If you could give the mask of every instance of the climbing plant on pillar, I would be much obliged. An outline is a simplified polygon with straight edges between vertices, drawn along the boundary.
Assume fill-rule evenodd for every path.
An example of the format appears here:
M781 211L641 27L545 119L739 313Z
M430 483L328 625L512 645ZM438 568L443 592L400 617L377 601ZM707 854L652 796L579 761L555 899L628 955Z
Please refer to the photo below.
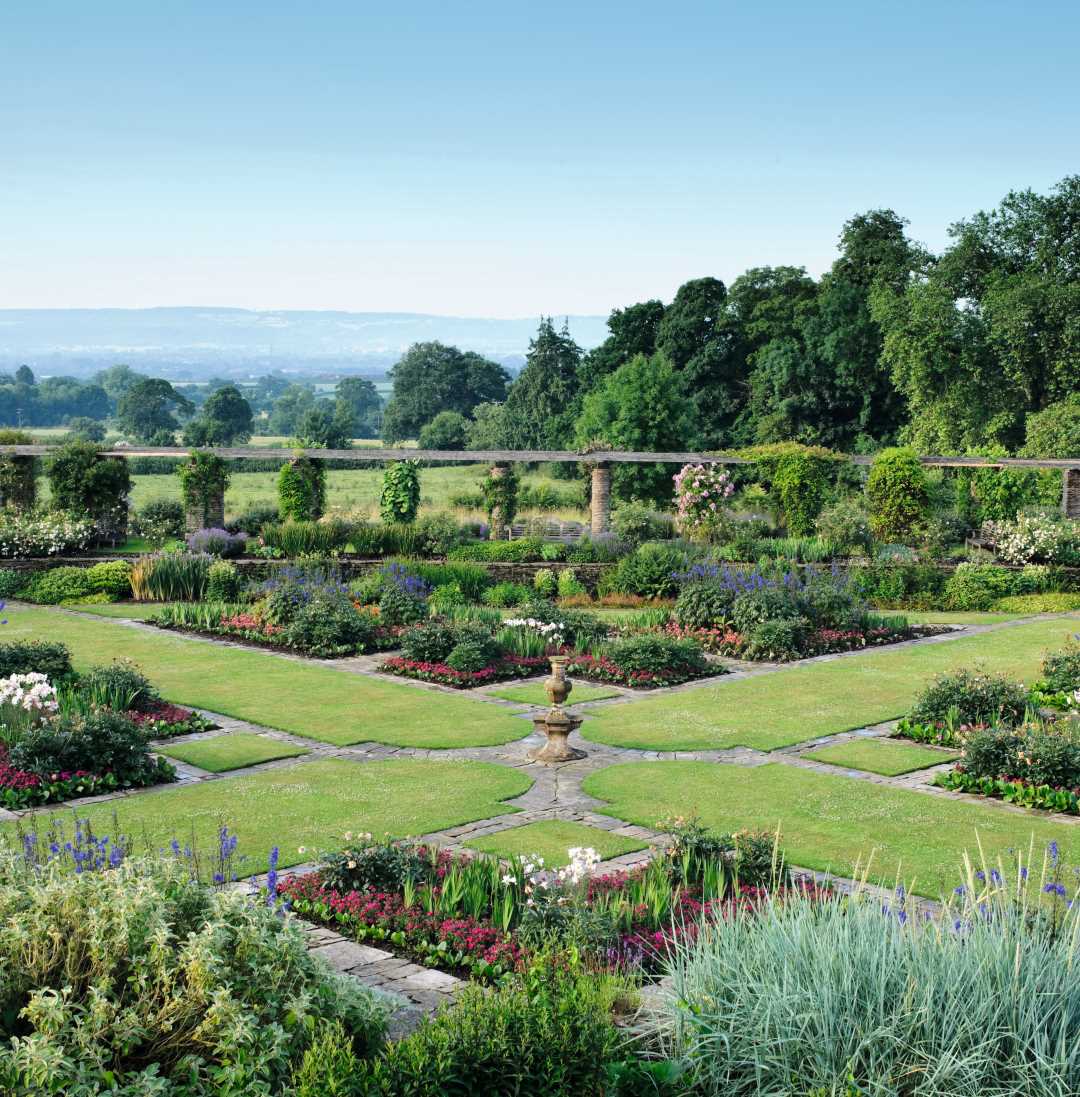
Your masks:
M326 502L326 482L325 465L322 460L303 455L299 455L281 467L278 480L279 509L283 517L299 520L316 520L324 514Z
M224 522L224 494L232 476L225 461L210 451L192 451L190 460L176 468L181 485L181 492L189 529L220 528Z
M406 460L389 464L384 473L383 484L380 499L380 513L383 521L388 524L411 524L416 518L420 503L420 495L419 466L417 461Z
M51 505L54 510L90 517L97 523L99 533L104 540L114 540L124 537L127 527L127 497L131 489L131 480L126 462L123 458L102 457L93 443L72 441L54 452L48 464L47 475L50 483Z
M481 484L481 490L493 540L501 537L517 513L519 479L513 467L508 465L498 465L493 467Z
M10 508L22 511L32 510L36 499L36 459L31 456L1 455L0 460L0 508ZM25 432L14 430L0 430L0 445L23 445L32 443L32 437Z

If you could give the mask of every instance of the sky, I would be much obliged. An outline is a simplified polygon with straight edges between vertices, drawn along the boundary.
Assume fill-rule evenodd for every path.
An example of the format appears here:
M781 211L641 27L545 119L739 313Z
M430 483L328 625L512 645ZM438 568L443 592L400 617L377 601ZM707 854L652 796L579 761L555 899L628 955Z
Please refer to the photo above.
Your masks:
M191 305L420 312L479 317L597 314L654 296L669 301L682 281L708 274L730 281L748 267L785 263L819 274L830 266L843 220L868 208L890 207L911 220L910 234L935 249L945 246L949 223L995 204L1011 189L1045 190L1080 167L1080 4L1061 2L748 2L434 2L391 3L259 0L35 0L4 5L0 18L0 308Z

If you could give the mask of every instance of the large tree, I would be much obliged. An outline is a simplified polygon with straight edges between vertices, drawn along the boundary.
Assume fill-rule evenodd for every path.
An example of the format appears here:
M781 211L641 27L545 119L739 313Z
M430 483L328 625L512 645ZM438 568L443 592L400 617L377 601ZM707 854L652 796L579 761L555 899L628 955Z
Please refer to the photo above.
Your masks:
M514 449L559 449L569 445L573 437L577 409L578 373L583 353L570 335L566 326L557 331L549 317L543 317L536 335L531 341L525 365L507 395L504 414L505 444Z
M381 416L382 402L373 382L367 378L357 377L347 377L338 381L335 392L336 398L346 404L355 424L355 429L364 431L365 436L374 436L374 431L381 427Z
M272 435L291 436L295 435L304 414L315 406L315 398L313 390L306 386L294 383L284 390L274 401L269 419L269 430Z
M503 367L473 352L465 352L437 341L414 344L390 372L394 391L383 416L382 439L389 443L416 437L422 427L443 410L456 411L467 417L476 405L483 402L505 400L510 376Z
M184 444L192 446L226 446L250 440L253 430L253 417L251 407L235 386L229 384L213 391L204 403L200 416L187 425L184 435Z
M604 342L584 356L579 371L579 385L583 393L595 388L606 376L639 354L650 356L655 352L660 325L665 309L661 301L655 299L611 311L607 323L610 334Z
M671 451L685 448L685 439L694 433L692 406L686 399L685 379L661 353L650 356L638 355L605 377L598 387L585 396L581 413L575 425L576 442L582 449L602 443L616 449L647 451ZM671 502L673 470L665 465L619 465L613 471L613 486L619 498L635 498L663 504Z
M119 401L117 419L122 429L137 440L157 444L169 445L173 443L172 435L180 428L173 412L189 414L194 410L193 404L185 397L176 391L168 381L158 378L141 378L125 390Z

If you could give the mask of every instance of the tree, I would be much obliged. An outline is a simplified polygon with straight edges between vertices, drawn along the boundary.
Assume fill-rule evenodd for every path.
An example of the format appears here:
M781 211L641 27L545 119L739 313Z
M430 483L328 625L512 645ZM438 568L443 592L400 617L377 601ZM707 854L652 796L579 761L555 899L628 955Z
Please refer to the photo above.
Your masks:
M668 451L682 449L687 436L693 432L684 386L685 382L666 357L658 353L650 357L639 355L607 376L595 390L586 396L575 428L577 444L584 449L602 442L614 449ZM670 502L673 488L672 470L663 464L649 465L615 466L612 485L619 498L645 500L662 504Z
M141 442L155 440L167 434L171 436L180 427L173 414L174 410L189 414L194 410L192 403L176 391L168 381L156 378L143 378L131 385L121 396L118 407L117 418L123 430Z
M366 378L358 377L346 377L338 381L335 393L338 400L346 403L350 410L357 428L364 431L365 435L374 436L374 430L379 425L382 402L373 382Z
M184 433L184 444L191 446L228 446L238 442L248 442L253 432L253 417L251 407L235 386L229 384L215 390L204 403L200 416L189 424Z
M504 423L506 444L515 449L557 449L569 444L573 436L576 416L575 402L578 392L578 370L582 357L581 350L571 337L565 325L561 331L556 331L550 318L544 317L540 323L536 336L531 340L525 364L506 397Z
M1026 423L1026 438L1023 452L1025 456L1037 458L1063 458L1080 457L1080 391L1066 399L1050 405L1041 411L1028 415Z
M300 445L308 447L322 447L330 449L350 449L354 423L351 410L343 401L334 402L325 399L319 401L302 414L296 428L296 438Z
M415 343L390 372L394 391L383 416L382 439L389 443L416 437L423 425L429 422L441 411L456 411L468 417L476 405L483 402L505 400L510 376L503 367L476 354L437 342Z
M309 387L293 383L274 401L269 420L269 429L272 434L291 437L297 434L302 416L315 405L314 393Z
M420 449L443 450L463 450L467 447L469 421L461 413L454 411L442 411L422 428L419 434L418 444Z
M486 402L476 406L473 411L473 420L467 424L467 448L473 450L497 450L504 447L506 437L505 404Z
M105 425L97 419L85 417L73 417L67 423L70 439L99 443L104 441L106 434Z
M604 377L639 354L650 356L655 352L660 324L665 310L662 302L655 299L611 311L607 323L610 334L606 340L583 358L579 372L579 386L583 393L596 387Z
M31 386L36 385L35 376L31 368L24 364L17 368L14 378L16 383Z
M94 381L103 388L114 405L118 404L121 397L138 381L145 377L138 373L126 364L118 364L98 372L95 376Z

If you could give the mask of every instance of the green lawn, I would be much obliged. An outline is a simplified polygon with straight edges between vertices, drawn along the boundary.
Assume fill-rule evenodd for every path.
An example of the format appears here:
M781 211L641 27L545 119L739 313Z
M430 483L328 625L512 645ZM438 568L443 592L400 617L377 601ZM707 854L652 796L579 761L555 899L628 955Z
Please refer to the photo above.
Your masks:
M558 820L543 820L482 837L467 843L469 847L506 858L517 856L526 857L541 856L546 867L561 867L569 863L568 850L575 847L592 848L605 860L646 848L647 844L617 835L580 823Z
M532 727L506 709L468 697L431 691L313 663L280 658L275 655L196 640L173 633L136 628L114 621L42 607L16 606L5 611L9 621L3 639L34 638L61 642L69 646L78 669L124 657L136 661L169 701L231 716L338 745L372 741L394 745L436 749L496 745L526 737Z
M490 696L530 705L549 706L549 700L542 684L538 683L529 684L489 691ZM619 696L621 692L607 687L595 686L574 682L572 690L567 702L567 706L583 702L600 700Z
M807 753L803 757L851 769L864 771L887 776L895 776L941 764L959 757L957 752L931 748L895 739L875 738L871 739L856 739L829 745Z
M1061 647L1078 626L1075 618L1067 618L1022 624L971 637L841 658L715 684L618 706L596 709L582 729L585 739L623 747L668 750L717 749L738 746L769 750L826 735L871 725L903 715L926 681L946 669L979 664L990 669L1029 679L1036 677L1045 651Z
M308 749L255 733L233 733L179 743L169 743L159 749L160 753L210 772L219 773L278 759L295 757L309 753Z
M98 604L72 605L65 608L79 612L109 618L144 620L161 612L164 607L164 603L143 603L124 602Z
M724 832L744 828L774 832L780 827L781 843L793 864L850 877L873 854L870 877L893 883L898 875L916 892L936 898L960 882L962 854L966 848L978 860L976 835L990 859L1018 848L1026 849L1033 838L1038 861L1051 839L1059 843L1064 864L1080 865L1080 827L1031 813L1022 815L978 802L953 800L842 776L832 776L779 763L754 767L675 761L614 765L591 775L583 783L584 792L609 802L606 814L652 828L665 818L696 813L703 824Z
M501 801L520 795L530 787L532 781L517 770L486 763L407 759L362 763L341 759L327 759L249 775L171 787L78 809L78 819L89 819L96 834L125 835L138 847L165 848L174 837L183 845L193 838L202 857L212 856L222 824L239 837L239 852L248 856L242 870L245 875L265 870L270 849L276 845L280 850L280 865L286 866L314 859L320 851L339 847L345 830L400 837L414 836L514 811ZM49 818L61 818L70 827L76 811L52 808L37 812L43 828ZM1 831L13 835L15 824L7 824Z
M888 615L897 614L907 617L911 623L928 624L956 624L960 625L979 624L990 624L1020 619L1026 615L1018 613L943 611L880 610L880 613Z

